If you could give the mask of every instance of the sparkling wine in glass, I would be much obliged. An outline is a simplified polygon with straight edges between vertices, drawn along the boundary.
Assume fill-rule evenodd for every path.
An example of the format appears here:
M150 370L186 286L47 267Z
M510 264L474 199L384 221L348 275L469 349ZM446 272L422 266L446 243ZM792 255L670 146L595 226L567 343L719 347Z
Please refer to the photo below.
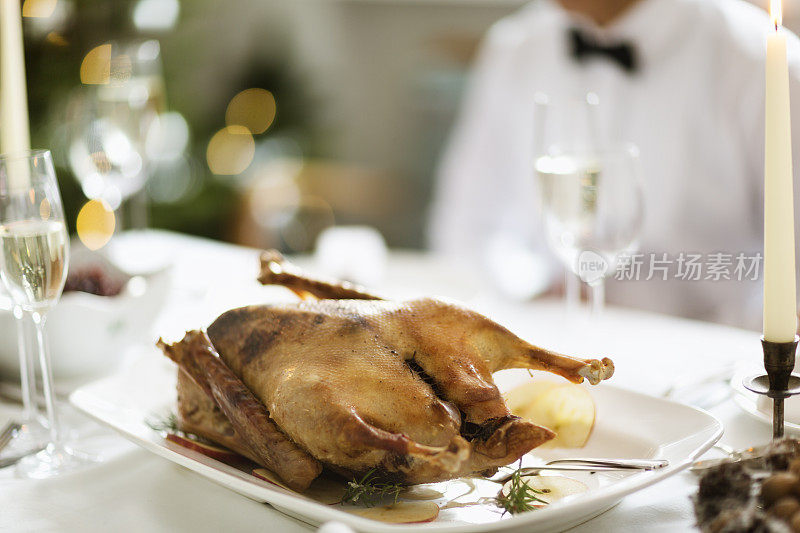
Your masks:
M534 95L533 148L534 160L549 156L568 154L591 153L599 143L601 135L598 130L599 99L595 93L552 95L539 92ZM581 281L572 268L568 267L565 274L565 299L568 309L576 308L580 302L580 285Z
M2 276L6 286L12 297L27 312L44 314L58 301L65 281L67 244L66 228L63 221L30 219L21 221L7 222L0 226L0 245L2 249L3 265Z
M545 231L549 245L565 266L590 286L592 311L598 312L603 308L605 296L604 279L617 268L620 261L637 248L637 241L643 218L643 201L639 175L638 152L633 145L621 145L613 148L584 151L559 153L555 146L551 150L554 155L545 155L536 160L535 167L538 178Z
M38 150L0 155L0 279L14 302L33 322L36 332L34 344L41 368L50 437L50 442L44 450L21 461L16 468L22 476L44 478L72 469L89 459L64 446L56 412L51 365L45 328L48 311L59 301L67 274L69 245L60 195L50 152L46 150Z

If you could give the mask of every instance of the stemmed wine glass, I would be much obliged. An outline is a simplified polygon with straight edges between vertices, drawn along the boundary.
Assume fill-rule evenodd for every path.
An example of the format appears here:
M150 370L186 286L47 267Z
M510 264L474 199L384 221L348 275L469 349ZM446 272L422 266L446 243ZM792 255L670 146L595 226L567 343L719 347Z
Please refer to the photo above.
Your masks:
M101 199L115 211L120 210L116 227L143 228L147 226L147 208L143 190L150 173L149 153L155 148L147 144L158 124L158 116L166 108L164 85L161 72L160 47L157 40L109 43L109 78L106 83L82 86L73 93L67 112L69 139L68 158L70 166L84 193L88 198Z
M539 183L545 231L550 246L565 266L591 287L591 307L596 314L603 309L605 297L604 281L637 247L637 240L643 218L643 199L639 175L638 150L630 143L605 148L565 151L556 146L550 148L550 154L538 158L535 165Z
M586 153L596 148L600 136L598 129L599 98L594 93L557 95L549 95L538 91L534 96L533 133L533 145L534 159L550 156L554 153ZM569 309L576 308L580 301L580 279L568 265L565 274L565 301Z
M24 476L41 478L52 476L83 462L88 459L64 447L55 409L52 373L45 329L47 311L59 301L65 281L68 265L69 244L60 195L50 152L45 149L0 155L0 274L3 284L15 303L32 321L36 329L35 345L41 367L50 438L50 442L44 450L18 463L18 472Z

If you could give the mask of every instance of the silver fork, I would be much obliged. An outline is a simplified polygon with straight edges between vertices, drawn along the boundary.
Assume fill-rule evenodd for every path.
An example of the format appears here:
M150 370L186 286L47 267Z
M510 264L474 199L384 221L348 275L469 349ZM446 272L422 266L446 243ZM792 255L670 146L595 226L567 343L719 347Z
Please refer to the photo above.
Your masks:
M12 420L7 423L0 432L0 452L9 444L16 434L21 428L21 425L17 422Z
M21 428L21 424L12 420L5 425L0 433L0 451L2 451L13 439ZM12 466L21 460L28 456L42 451L45 447L41 446L10 456L0 458L0 469Z
M647 459L617 459L595 458L570 458L566 459L560 459L549 461L546 465L554 465L558 464L565 465L582 465L604 467L620 469L654 470L663 468L669 465L669 461L662 459L657 459L653 460Z
M15 455L3 458L0 458L0 469L6 468L14 465L23 459L31 455L35 454L44 450L46 446L41 446Z
M585 458L556 459L543 465L524 467L518 470L524 475L534 474L544 470L557 471L587 471L591 472L614 471L632 471L637 470L644 471L655 470L669 466L668 460L626 459ZM499 477L492 480L502 483L509 480L516 472Z

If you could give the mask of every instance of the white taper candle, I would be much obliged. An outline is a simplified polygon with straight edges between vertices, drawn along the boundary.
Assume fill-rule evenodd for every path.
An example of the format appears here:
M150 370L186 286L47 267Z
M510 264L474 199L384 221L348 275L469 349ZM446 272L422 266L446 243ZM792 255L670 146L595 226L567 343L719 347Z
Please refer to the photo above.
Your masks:
M786 36L780 25L780 1L773 0L771 8L776 30L770 32L767 41L766 74L765 169L764 285L763 322L765 340L775 342L788 342L793 340L797 326L793 189L789 82L786 49Z
M30 149L29 121L27 99L21 12L19 0L0 0L0 152L8 153L18 152ZM20 164L20 169L8 176L13 186L25 186L28 181L28 169Z

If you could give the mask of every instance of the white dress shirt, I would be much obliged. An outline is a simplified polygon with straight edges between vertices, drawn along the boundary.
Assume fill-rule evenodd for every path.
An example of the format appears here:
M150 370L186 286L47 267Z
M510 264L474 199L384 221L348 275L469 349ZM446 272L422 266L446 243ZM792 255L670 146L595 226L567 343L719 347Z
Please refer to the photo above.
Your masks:
M539 213L533 166L533 96L538 92L553 95L590 91L599 95L599 123L604 137L636 143L640 151L645 210L639 250L646 254L712 253L753 254L762 251L765 51L770 22L767 13L741 0L641 0L608 27L598 28L567 13L555 1L539 0L496 24L485 39L462 112L441 165L430 225L431 244L437 250L461 254L485 253L487 245L497 234L510 235L537 250L546 250ZM663 281L657 277L649 281L608 281L608 301L617 304L759 328L762 281ZM578 62L571 55L567 31L577 25L594 33L603 42L629 41L636 47L640 69L632 75L604 56ZM800 145L800 41L790 34L789 54L795 148ZM800 168L800 151L795 150L795 174Z

